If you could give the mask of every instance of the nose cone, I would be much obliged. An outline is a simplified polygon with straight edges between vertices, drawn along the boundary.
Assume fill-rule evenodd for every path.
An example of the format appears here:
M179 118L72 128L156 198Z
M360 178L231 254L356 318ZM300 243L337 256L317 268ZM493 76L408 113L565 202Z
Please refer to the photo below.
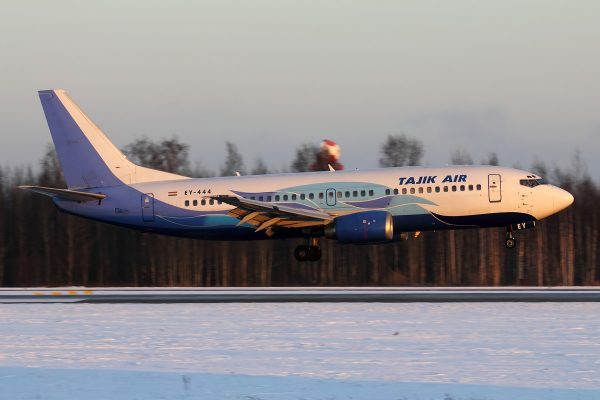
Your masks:
M553 195L553 199L554 211L555 213L565 209L571 205L574 201L574 197L567 191L559 188L555 188Z

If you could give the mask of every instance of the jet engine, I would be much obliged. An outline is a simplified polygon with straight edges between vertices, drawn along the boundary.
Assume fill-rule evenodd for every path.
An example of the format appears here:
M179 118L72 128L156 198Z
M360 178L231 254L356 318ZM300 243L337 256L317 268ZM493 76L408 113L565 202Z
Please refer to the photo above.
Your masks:
M325 237L335 239L343 243L359 244L368 243L373 243L389 241L393 239L393 219L391 214L386 211L365 211L338 217L329 225L325 229Z

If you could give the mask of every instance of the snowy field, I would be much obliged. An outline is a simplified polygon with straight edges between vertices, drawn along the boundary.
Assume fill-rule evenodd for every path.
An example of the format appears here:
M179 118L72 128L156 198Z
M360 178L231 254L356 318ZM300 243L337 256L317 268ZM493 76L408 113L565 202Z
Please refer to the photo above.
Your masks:
M248 400L295 399L485 400L508 399L600 399L600 303L450 303L446 304L318 303L274 304L0 304L0 399L235 399Z

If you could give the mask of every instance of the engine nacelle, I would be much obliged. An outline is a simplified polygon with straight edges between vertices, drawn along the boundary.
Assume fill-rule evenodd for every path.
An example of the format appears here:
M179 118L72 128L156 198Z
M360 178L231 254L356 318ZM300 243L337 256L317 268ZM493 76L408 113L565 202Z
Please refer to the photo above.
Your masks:
M386 211L367 211L337 217L332 224L328 225L325 229L325 236L332 239L336 239L343 243L351 243L355 244L383 242L388 241L393 239L393 219L391 214Z

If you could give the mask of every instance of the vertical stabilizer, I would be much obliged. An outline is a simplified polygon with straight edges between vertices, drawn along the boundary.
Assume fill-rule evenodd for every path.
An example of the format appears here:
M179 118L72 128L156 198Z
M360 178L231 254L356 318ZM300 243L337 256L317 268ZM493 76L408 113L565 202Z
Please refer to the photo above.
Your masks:
M38 92L67 185L69 189L103 187L153 181L180 179L187 177L155 170L138 166L129 161L122 153L70 98L64 90L46 90Z

